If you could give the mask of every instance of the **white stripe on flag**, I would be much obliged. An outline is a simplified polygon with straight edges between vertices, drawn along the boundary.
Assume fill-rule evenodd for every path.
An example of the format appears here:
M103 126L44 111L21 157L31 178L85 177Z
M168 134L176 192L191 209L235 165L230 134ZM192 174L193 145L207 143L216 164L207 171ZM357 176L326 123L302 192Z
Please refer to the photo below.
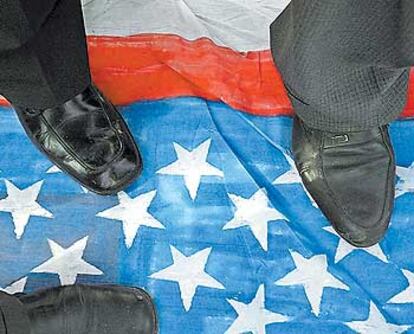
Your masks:
M192 40L202 37L207 37L213 40L218 45L230 47L239 51L252 51L269 49L269 25L282 11L291 0L104 0L83 0L87 33L93 35L102 35L125 36L142 33L166 33L179 35L187 39Z

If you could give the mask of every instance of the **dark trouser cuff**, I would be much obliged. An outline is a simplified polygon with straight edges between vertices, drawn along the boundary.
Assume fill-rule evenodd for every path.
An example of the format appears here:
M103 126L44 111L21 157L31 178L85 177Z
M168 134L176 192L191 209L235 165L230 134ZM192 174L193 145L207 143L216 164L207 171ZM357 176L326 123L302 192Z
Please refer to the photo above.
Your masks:
M280 72L296 112L306 125L323 130L336 131L355 131L368 129L389 123L398 117L406 104L409 74L409 67L413 65L414 26L410 17L414 12L414 6L412 2L407 1L397 6L395 2L370 0L362 1L354 1L292 0L279 17L272 23L270 30L272 54L275 63ZM401 23L395 29L395 22ZM402 5L406 11L401 10Z
M293 106L294 110L297 115L307 126L324 131L337 132L342 132L363 131L389 124L400 116L407 102L407 94L409 74L408 68L392 85L389 89L380 96L378 96L376 101L368 101L364 106L356 106L345 103L334 112L327 107L323 108L314 106L305 102L288 92L288 95Z
M47 18L39 31L25 44L17 49L0 52L0 93L8 99L11 103L22 107L43 108L48 108L60 105L82 92L91 82L82 10L80 0L58 0L54 9Z

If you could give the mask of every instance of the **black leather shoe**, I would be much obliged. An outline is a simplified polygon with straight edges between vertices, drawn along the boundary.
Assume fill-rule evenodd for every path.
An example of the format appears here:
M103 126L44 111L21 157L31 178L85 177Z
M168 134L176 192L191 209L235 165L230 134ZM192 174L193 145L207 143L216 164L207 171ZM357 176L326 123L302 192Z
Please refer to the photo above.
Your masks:
M339 235L352 245L359 247L369 247L379 242L385 234L389 224L394 202L395 172L395 163L394 154L388 131L388 126L384 126L370 130L344 133L333 133L309 128L296 116L294 122L292 143L295 162L305 186Z
M101 195L115 194L127 186L139 176L142 168L142 161L138 149L128 128L118 111L98 90L95 86L91 85L84 91L72 99L60 106L48 109L35 109L13 106L17 113L20 121L31 140L54 164L67 173L88 189Z
M0 293L0 333L15 334L129 334L156 334L158 330L154 305L149 295L144 290L115 286L97 286L76 285L42 290L32 294L11 296Z

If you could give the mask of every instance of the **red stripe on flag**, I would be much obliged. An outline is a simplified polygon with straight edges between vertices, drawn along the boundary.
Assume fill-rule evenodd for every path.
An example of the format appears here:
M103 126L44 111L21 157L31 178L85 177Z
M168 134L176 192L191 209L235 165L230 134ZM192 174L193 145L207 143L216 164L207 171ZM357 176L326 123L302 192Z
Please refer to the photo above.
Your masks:
M141 34L136 36L122 37L88 36L88 44L92 78L100 88L115 104L123 105L143 100L152 100L184 96L195 96L223 102L234 108L256 115L272 116L293 114L292 107L285 91L281 77L273 64L270 51L262 51L242 53L218 45L206 38L190 41L174 35L160 34ZM409 100L402 116L414 116L414 88L412 75L410 81ZM0 104L7 104L6 100L0 100Z
M94 37L89 39L90 45L91 69L95 80L110 97L118 104L125 104L140 100L184 96L196 96L213 100L222 101L235 108L256 114L267 115L290 114L292 109L289 101L284 91L283 84L273 65L269 51L262 52L240 53L227 48L217 46L210 40L205 38L190 42L178 36L166 35L139 35L128 38L104 37Z

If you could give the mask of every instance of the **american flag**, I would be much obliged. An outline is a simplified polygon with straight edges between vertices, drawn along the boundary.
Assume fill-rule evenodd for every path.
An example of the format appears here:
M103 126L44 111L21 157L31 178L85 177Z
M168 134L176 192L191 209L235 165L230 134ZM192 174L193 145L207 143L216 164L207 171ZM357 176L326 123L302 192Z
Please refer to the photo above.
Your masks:
M180 98L160 101L141 102L120 108L143 152L145 163L144 173L138 181L116 196L103 197L87 192L55 167L34 148L20 126L12 109L4 108L0 111L1 182L0 189L0 284L8 292L29 292L41 287L79 283L115 283L143 287L154 297L158 309L161 333L376 333L409 333L414 324L414 232L412 228L413 172L414 151L407 144L414 131L412 121L400 121L393 124L391 131L399 162L396 207L389 232L382 244L363 250L355 249L339 239L302 187L289 154L291 123L290 117L257 117L234 110L222 103L193 98Z
M414 148L412 144L414 122L408 118L392 123L391 133L397 156L396 206L389 231L381 244L367 249L355 249L338 237L302 185L290 153L292 110L268 50L268 26L288 1L187 1L183 3L171 0L163 2L171 14L161 24L152 17L162 9L157 1L85 1L92 74L99 86L118 105L143 153L144 171L139 180L116 196L102 197L89 192L60 171L36 150L25 135L12 109L6 106L0 109L0 287L9 293L30 292L42 287L80 283L114 283L145 288L154 298L158 311L161 333L169 333L339 334L387 334L414 333ZM412 115L413 93L412 89L405 115ZM252 29L245 35L246 21Z

